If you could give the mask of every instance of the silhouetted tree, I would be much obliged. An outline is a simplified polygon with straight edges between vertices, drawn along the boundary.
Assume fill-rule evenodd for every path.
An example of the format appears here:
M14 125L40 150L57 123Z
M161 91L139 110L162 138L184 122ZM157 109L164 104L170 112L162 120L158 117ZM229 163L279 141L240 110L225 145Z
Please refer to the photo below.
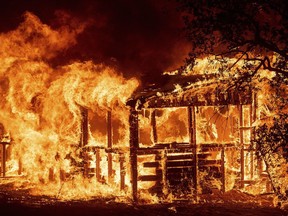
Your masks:
M195 62L195 59L204 55L214 55L218 57L235 57L238 61L241 59L247 63L245 67L239 69L243 70L252 76L261 68L279 73L286 77L288 76L288 67L287 63L288 55L288 3L284 0L277 0L273 1L269 0L232 0L228 1L214 0L177 0L183 13L185 25L185 32L188 39L192 45L192 49L187 62L190 64Z

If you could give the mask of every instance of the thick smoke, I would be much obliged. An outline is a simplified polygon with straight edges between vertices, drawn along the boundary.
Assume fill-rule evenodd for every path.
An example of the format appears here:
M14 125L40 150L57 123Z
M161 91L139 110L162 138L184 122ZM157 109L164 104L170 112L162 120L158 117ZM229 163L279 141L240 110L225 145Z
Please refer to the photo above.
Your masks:
M98 0L52 1L46 0L42 1L32 0L23 2L19 0L11 0L2 4L0 11L0 20L1 24L0 31L14 30L23 19L22 15L26 11L30 11L40 18L42 22L56 28L68 21L63 19L63 12L78 20L89 24L82 33L78 36L76 44L53 58L49 59L49 63L56 66L66 64L72 61L79 60L92 60L96 63L103 63L117 67L126 77L130 77L135 76L141 79L144 85L153 82L160 82L159 76L164 71L173 70L182 65L187 52L187 44L183 36L181 36L181 18L173 1L166 1L162 0L158 1L148 0L144 1L126 0L114 0L104 1Z

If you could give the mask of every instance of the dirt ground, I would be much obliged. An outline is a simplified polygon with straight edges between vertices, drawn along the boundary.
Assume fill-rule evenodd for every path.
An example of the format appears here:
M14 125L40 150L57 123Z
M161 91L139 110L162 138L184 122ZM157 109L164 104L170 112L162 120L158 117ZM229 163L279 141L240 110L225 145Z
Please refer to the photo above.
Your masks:
M211 216L213 215L218 216L222 215L237 216L241 215L252 216L275 216L273 215L282 216L288 215L288 213L276 208L255 206L251 205L242 205L238 204L233 205L217 204L177 205L158 205L142 205L138 206L126 204L112 203L114 204L100 203L94 203L93 205L83 202L81 203L71 203L37 206L24 205L20 203L1 203L0 208L1 216L10 216L14 215L29 216L39 215L44 216L56 216L60 215L65 216L85 216L102 215L106 216L111 215L125 215L150 216L183 215Z
M99 215L106 216L126 215L149 216L164 216L181 215L186 216L190 215L205 216L238 216L242 215L249 216L275 216L287 216L288 212L281 210L270 205L266 198L266 202L257 202L259 203L250 202L244 203L239 201L240 197L243 202L245 195L226 194L232 200L232 195L235 198L233 202L218 199L219 203L203 202L198 204L180 203L159 204L147 205L149 204L134 205L130 203L118 203L111 199L97 199L86 201L69 201L63 202L46 197L31 196L22 192L6 192L0 191L0 215L3 216L35 216L56 216L60 215L65 216L95 216Z

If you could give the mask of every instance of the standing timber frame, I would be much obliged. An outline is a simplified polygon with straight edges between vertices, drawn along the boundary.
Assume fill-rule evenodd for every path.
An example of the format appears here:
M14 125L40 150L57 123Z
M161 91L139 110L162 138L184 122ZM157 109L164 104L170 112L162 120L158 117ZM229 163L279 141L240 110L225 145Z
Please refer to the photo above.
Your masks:
M198 174L199 170L206 166L219 165L221 174L220 179L222 192L226 192L225 151L237 151L240 145L240 168L239 177L237 184L239 188L244 188L245 185L252 184L255 170L259 174L263 171L260 165L261 161L257 160L255 153L255 148L252 147L251 141L254 135L254 128L252 124L256 119L256 108L255 95L250 86L240 90L231 88L225 92L218 88L214 91L208 88L204 95L194 94L185 95L185 91L180 94L174 93L158 96L157 94L142 95L135 97L127 103L130 107L130 115L129 119L130 127L130 153L131 173L132 195L134 202L138 202L139 196L138 181L162 181L159 196L163 195L164 188L167 187L169 179L167 166L171 166L176 163L190 166L188 175L192 183L194 191L190 191L197 201L200 183ZM196 110L198 107L213 106L227 106L232 105L238 107L239 113L239 142L236 147L235 144L215 143L205 144L197 143L196 136ZM159 143L156 124L156 109L166 109L168 108L187 108L188 117L188 125L189 143ZM144 110L149 110L151 114L151 135L153 142L153 146L145 147L139 145L139 114ZM156 175L140 175L138 171L139 162L137 158L142 155L155 155L155 159L158 155L162 155L159 161L144 163L144 167L156 167ZM216 151L220 153L220 160L206 160L205 158L209 151ZM169 153L183 153L183 155L169 155ZM256 166L253 161L257 162ZM250 158L246 158L248 154ZM179 159L184 160L179 162ZM162 170L159 170L159 165ZM247 178L247 171L249 174Z
M113 142L112 119L112 110L108 110L106 115L107 147L99 146L94 146L88 145L89 139L89 132L88 128L89 122L88 118L89 114L88 109L84 108L85 107L80 107L82 117L81 120L81 130L79 147L81 150L81 156L83 160L83 175L88 178L95 177L97 182L104 183L109 183L107 184L113 183L114 178L113 159L114 154L118 157L120 170L119 169L120 175L120 189L123 190L125 189L125 177L126 173L125 168L125 156L123 151L113 146ZM107 159L107 175L106 180L101 174L101 156L102 158L104 153ZM89 164L90 160L89 154L93 153L95 157L95 168L90 168Z
M10 142L6 141L1 141L0 144L1 152L0 150L1 154L0 156L1 160L0 162L1 162L0 166L1 164L0 168L1 166L1 174L0 172L1 177L6 177L6 168L7 152L7 148L6 148L9 144L10 146Z

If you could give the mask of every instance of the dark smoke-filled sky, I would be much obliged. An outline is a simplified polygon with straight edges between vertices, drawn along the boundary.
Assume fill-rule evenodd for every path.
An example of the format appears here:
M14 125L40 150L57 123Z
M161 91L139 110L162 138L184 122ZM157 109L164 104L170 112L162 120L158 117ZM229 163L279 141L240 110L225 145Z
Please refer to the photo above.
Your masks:
M57 24L57 14L63 11L84 22L89 22L88 27L77 38L78 43L61 54L50 63L56 65L68 63L73 60L94 60L96 63L101 62L119 67L120 71L127 77L134 76L140 77L143 82L154 82L163 71L175 69L183 64L187 53L188 44L181 33L182 21L180 14L177 11L175 3L171 0L69 0L61 0L57 1L49 0L31 0L27 1L21 0L9 0L1 2L0 13L0 30L3 32L14 29L23 21L23 13L28 10L39 17L42 22L52 26Z

